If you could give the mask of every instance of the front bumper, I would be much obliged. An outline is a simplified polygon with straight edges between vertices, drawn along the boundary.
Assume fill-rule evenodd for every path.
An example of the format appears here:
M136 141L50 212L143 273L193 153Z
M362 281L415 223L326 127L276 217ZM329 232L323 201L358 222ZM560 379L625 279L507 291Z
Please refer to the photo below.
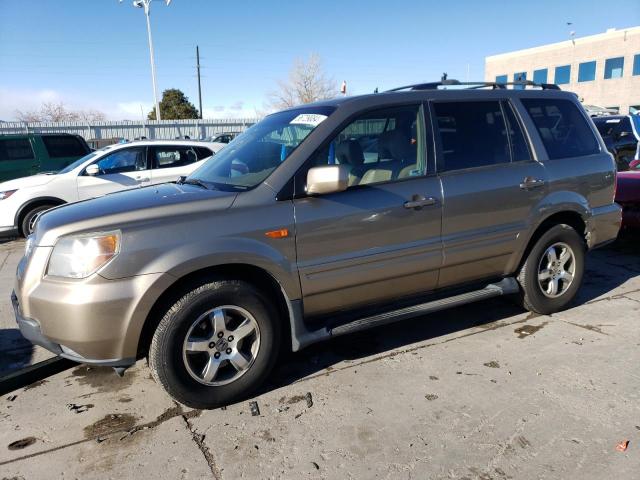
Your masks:
M32 319L26 318L21 315L18 301L14 291L11 298L17 324L22 335L33 344L40 346L57 355L76 362L101 366L118 367L127 367L135 364L135 357L131 358L111 359L91 359L83 357L67 348L63 349L61 345L54 342L49 339L42 334L40 326L38 322Z
M622 209L618 204L614 203L601 207L593 208L592 215L589 219L587 226L587 239L589 248L596 248L612 242L616 239L620 229L622 218Z
M35 247L30 256L21 260L16 273L16 282L12 299L17 322L24 336L34 343L40 345L56 354L72 360L84 363L113 366L127 366L134 363L138 354L140 334L155 301L175 279L169 275L159 273L109 280L97 274L83 280L77 281L49 278L44 274L50 253L51 247Z

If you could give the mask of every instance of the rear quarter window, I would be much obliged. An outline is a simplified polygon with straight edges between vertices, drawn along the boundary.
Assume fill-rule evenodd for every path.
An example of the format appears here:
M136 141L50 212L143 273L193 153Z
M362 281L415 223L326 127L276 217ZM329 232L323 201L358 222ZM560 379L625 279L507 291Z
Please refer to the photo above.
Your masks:
M34 159L34 154L30 143L28 139L0 139L0 161L25 160Z
M88 150L78 138L71 136L43 136L42 139L46 149L50 158L77 157L81 157L88 153Z
M599 143L585 118L580 112L577 106L571 100L555 99L522 99L523 104L531 117L547 151L549 159L558 159L596 154L600 152Z
M214 152L209 149L205 147L195 147L194 149L196 152L198 161L205 159L214 155Z

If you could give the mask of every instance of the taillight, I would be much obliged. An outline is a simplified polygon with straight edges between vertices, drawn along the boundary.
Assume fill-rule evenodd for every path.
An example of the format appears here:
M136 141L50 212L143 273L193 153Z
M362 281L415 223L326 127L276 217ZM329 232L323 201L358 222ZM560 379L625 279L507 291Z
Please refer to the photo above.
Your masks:
M615 203L615 200L617 192L617 172L618 171L614 172L614 187L613 200Z

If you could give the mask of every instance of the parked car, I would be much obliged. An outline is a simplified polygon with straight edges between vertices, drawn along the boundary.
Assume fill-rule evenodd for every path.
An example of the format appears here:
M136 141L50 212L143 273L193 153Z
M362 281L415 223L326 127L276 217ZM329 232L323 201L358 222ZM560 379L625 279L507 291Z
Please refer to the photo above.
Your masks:
M0 235L7 236L20 235L27 236L32 232L34 223L39 214L55 206L80 200L84 200L118 191L167 182L174 181L183 175L187 175L222 148L224 144L188 141L140 141L134 143L111 145L82 157L56 174L41 174L17 179L0 184Z
M238 132L227 132L225 133L217 134L211 138L211 142L229 143L240 133Z
M0 181L4 181L44 172L58 171L64 168L79 158L89 153L91 149L81 136L68 134L12 134L8 135L0 135Z
M640 164L635 169L625 172L619 172L617 176L617 186L615 200L622 208L622 227L626 229L635 230L640 229Z
M96 150L100 149L107 146L119 143L126 143L126 140L120 137L114 137L112 138L90 139L87 140L87 144L89 145L91 149Z
M605 116L618 115L619 111L617 109L607 108L599 106L593 105L582 105L587 112L590 117L600 117Z
M53 209L40 216L18 268L13 304L22 335L59 355L83 363L113 366L120 372L146 355L155 378L177 401L196 408L210 408L243 398L264 381L282 349L297 351L311 343L490 297L513 294L530 311L548 315L568 307L576 296L585 273L585 252L616 239L622 211L614 201L615 167L611 156L574 95L545 85L543 90L513 90L489 83L490 89L440 89L442 83L411 86L385 93L341 98L294 108L267 116L182 181L122 192ZM361 141L376 145L377 156L365 158Z
M638 159L638 143L640 136L636 127L637 120L633 118L638 116L625 115L627 116L614 116L593 118L593 121L602 137L608 149L614 157L618 171L622 171L629 170L631 162Z

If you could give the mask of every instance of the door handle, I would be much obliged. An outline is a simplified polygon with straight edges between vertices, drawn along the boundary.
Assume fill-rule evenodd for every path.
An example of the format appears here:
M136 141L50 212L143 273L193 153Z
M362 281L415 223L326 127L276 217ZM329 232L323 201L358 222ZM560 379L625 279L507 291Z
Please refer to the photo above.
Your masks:
M150 178L146 177L136 177L136 181L140 183L142 183L150 181Z
M403 207L409 209L419 209L426 206L431 206L436 204L437 200L431 196L427 198L419 195L413 195L412 200L404 202Z
M543 187L545 185L545 181L541 179L537 179L533 177L525 177L522 183L520 183L519 187L524 190L526 190Z

